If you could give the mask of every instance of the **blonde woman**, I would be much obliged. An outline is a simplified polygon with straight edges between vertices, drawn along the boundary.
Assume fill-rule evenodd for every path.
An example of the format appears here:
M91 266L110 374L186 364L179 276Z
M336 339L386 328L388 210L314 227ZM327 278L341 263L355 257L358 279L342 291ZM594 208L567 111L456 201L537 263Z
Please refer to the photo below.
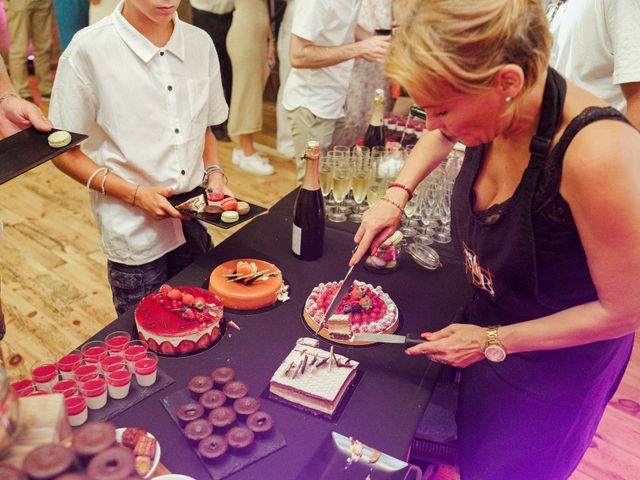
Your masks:
M463 479L564 479L570 476L590 444L599 421L626 368L633 343L633 333L640 325L640 296L636 287L640 268L640 135L620 113L547 67L551 42L541 0L424 0L407 26L395 36L387 60L386 73L400 82L427 113L429 134L420 139L395 182L403 187L394 186L366 214L355 239L360 245L351 263L359 260L370 246L374 249L395 229L411 191L445 157L457 139L467 145L466 155L452 195L452 228L454 244L462 256L474 299L465 308L464 322L422 336L428 341L405 352L410 355L426 355L430 360L463 368L457 419L461 474Z

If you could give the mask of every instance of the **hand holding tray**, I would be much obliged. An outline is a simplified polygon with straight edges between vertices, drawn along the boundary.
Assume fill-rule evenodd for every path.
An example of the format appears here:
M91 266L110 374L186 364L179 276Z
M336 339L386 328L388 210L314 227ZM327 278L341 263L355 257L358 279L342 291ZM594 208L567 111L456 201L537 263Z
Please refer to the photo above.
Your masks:
M56 148L49 146L48 139L49 135L58 130L53 129L49 132L38 132L33 126L0 140L0 184L4 183L76 146L87 138L87 135L71 132L71 142L64 147Z

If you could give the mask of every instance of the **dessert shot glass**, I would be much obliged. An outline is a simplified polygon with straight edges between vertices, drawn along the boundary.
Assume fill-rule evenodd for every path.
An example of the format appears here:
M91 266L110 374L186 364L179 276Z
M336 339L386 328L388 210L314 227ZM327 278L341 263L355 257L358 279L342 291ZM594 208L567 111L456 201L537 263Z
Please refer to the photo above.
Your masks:
M156 382L158 366L158 357L155 353L148 351L144 357L136 361L134 365L136 378L138 384L143 387L147 387L152 385Z
M123 366L122 369L112 371L105 374L106 376L109 396L114 399L123 399L128 395L130 388L132 376L131 372Z
M66 380L61 380L54 384L52 388L52 393L57 393L62 394L65 398L79 395L78 385L76 381L72 379L64 379Z
M132 340L129 345L124 352L127 367L131 373L135 373L135 362L142 359L146 356L148 349L148 345L146 341L140 340Z
M81 351L84 363L89 364L100 364L101 360L107 356L108 352L106 343L102 341L92 341L87 343L81 347Z
M131 340L131 334L125 331L117 331L111 333L106 336L105 341L109 354L111 355L115 353L117 354L125 351L129 345Z
M99 369L97 364L88 364L77 367L74 371L74 379L80 384L81 384L87 381L98 377L100 373Z
M88 418L88 407L85 398L79 395L65 397L65 405L69 422L72 427L80 426L86 422Z
M124 369L126 368L125 361L125 357L122 355L110 355L102 359L100 363L100 367L102 371L105 375L113 371Z
M26 379L15 380L10 386L16 393L20 397L25 397L31 394L36 391L36 387L33 381L30 379L24 378Z
M99 375L94 378L83 382L80 389L85 399L88 408L94 410L102 408L106 405L108 397L107 394L107 383L103 375Z
M60 358L57 363L57 366L60 374L63 379L74 379L74 370L79 367L82 363L82 355L79 350L75 350L70 353Z
M53 385L58 381L58 370L56 364L50 361L39 361L33 364L31 371L31 375L37 389L49 393L51 393Z

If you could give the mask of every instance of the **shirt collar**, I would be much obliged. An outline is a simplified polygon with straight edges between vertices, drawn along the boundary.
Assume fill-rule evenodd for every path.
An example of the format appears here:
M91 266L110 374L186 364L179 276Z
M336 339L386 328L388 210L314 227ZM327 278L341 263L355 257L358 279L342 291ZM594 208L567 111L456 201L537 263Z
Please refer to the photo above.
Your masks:
M184 61L185 54L184 47L184 38L181 23L176 12L173 17L174 27L173 32L169 40L165 46L161 47L157 47L131 25L121 14L124 4L124 0L122 0L113 12L113 21L116 29L123 40L142 61L147 63L156 55L161 51L167 51L176 56L179 60Z

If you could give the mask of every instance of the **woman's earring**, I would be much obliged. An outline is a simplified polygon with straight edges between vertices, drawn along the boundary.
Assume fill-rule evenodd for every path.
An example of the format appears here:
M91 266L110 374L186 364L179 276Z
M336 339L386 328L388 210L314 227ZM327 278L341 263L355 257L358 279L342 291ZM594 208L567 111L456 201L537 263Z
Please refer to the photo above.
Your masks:
M505 100L507 103L511 101L511 97L510 96L506 96L508 97L505 97Z

